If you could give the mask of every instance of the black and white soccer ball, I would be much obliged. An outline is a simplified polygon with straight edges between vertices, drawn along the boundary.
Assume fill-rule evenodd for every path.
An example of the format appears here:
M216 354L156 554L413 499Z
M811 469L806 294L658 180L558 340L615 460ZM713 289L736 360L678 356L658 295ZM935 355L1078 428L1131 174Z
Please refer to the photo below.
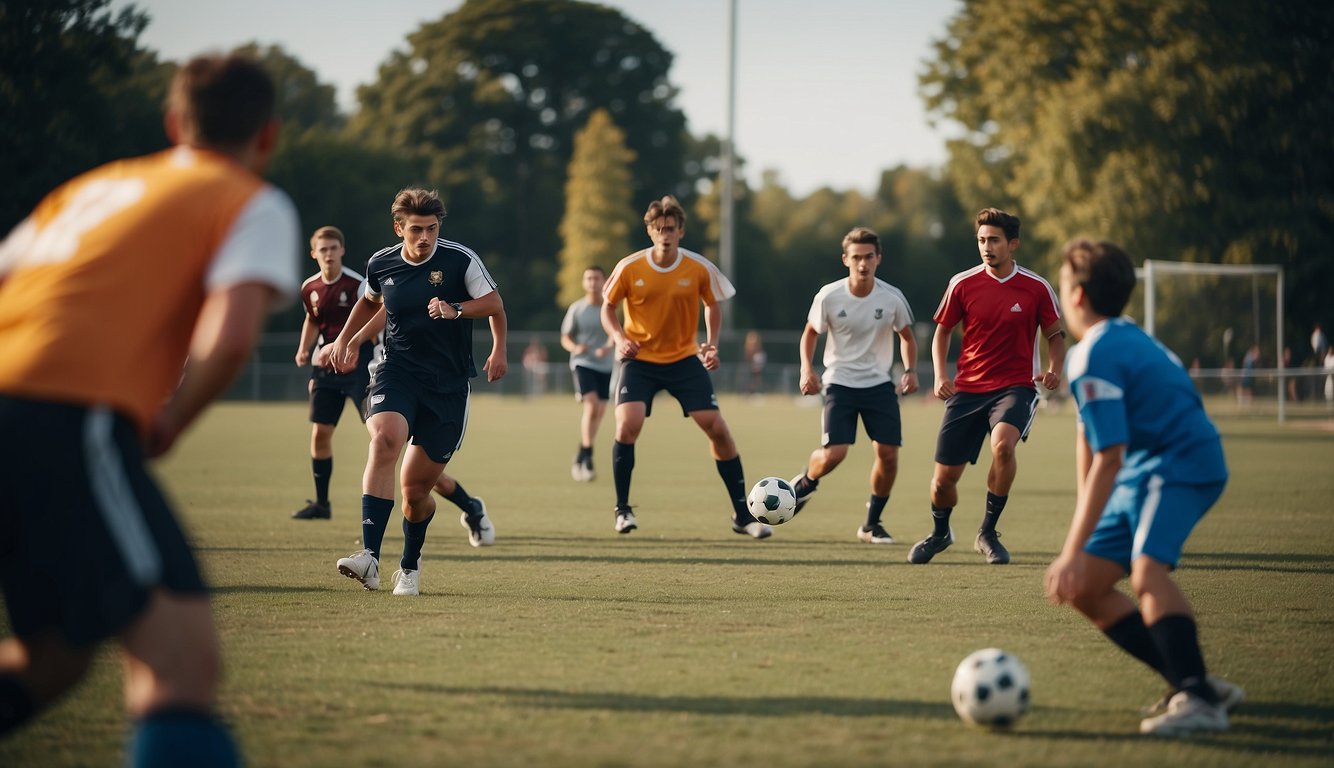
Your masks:
M761 522L770 525L777 525L787 522L795 515L796 503L796 492L788 481L777 477L765 477L757 482L752 488L747 498L747 505L751 515Z
M1030 677L1027 668L1016 656L995 647L973 652L958 665L952 683L952 703L960 718L970 724L989 727L1004 728L1011 726L1027 713L1030 699Z

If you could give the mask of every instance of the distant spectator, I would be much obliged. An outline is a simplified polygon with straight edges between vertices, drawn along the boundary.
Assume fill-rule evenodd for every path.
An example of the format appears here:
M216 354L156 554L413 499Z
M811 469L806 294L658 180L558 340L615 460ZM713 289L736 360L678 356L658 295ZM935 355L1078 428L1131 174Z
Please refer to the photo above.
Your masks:
M1311 339L1311 345L1316 365L1322 365L1330 348L1328 339L1322 328L1321 323L1317 321L1314 324Z
M752 330L746 334L744 345L744 353L749 377L747 382L743 387L744 393L753 395L762 393L763 385L763 374L767 361L767 356L763 347L762 337L758 331Z
M545 348L536 337L532 337L522 356L522 363L525 373L525 379L527 386L526 395L535 396L543 394L546 388L547 366L548 357Z
M1323 368L1327 373L1324 386L1324 394L1327 405L1334 405L1334 348L1327 348L1325 356L1323 360Z
M1238 392L1238 402L1244 405L1250 405L1253 400L1255 381L1255 371L1260 355L1260 348L1258 344L1253 344L1247 351L1243 358L1241 383Z

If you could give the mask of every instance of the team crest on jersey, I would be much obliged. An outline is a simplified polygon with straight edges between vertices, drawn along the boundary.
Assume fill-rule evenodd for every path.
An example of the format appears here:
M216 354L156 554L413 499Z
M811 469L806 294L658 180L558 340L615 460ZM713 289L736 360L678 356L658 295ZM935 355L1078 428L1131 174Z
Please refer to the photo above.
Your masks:
M341 291L339 295L339 306L344 307L348 306L348 297L346 291Z
M317 317L319 314L319 295L317 291L312 290L309 297L310 302L313 314Z
M440 286L443 282L443 271L430 271L428 278L428 282L433 286Z
M876 308L874 312L874 318L878 320L883 318L883 308Z

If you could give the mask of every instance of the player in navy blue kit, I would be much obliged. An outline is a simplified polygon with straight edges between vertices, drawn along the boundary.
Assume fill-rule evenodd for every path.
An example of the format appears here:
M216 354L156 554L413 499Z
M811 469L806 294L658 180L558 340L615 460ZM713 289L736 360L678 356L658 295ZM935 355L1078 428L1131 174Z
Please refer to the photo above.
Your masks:
M353 310L332 352L338 370L347 370L358 360L354 340L383 304L385 311L385 359L375 372L368 396L369 453L363 480L362 513L363 549L337 561L338 570L370 590L379 589L379 551L394 502L394 473L399 456L407 445L400 476L404 518L404 552L394 579L396 596L419 594L421 549L436 506L430 492L463 440L469 413L470 379L478 375L472 354L472 318L496 316L504 307L494 281L475 253L462 245L438 237L445 209L436 192L410 187L399 192L392 207L394 229L403 241L376 253L367 263L366 291ZM470 496L456 480L449 500L465 510L461 518L475 544L495 536L481 499Z
M304 282L301 289L305 318L295 358L296 365L305 366L313 363L309 385L310 415L312 430L310 453L316 497L291 516L296 519L330 519L331 507L328 492L333 463L333 435L347 400L351 400L360 418L365 419L364 403L370 376L369 367L374 356L375 341L371 339L359 345L358 362L346 374L335 370L329 360L333 340L340 334L363 288L364 276L344 266L345 244L343 233L335 227L325 226L316 230L310 239L311 256L319 266L319 271Z
M1089 618L1109 639L1166 678L1173 688L1165 700L1149 708L1139 730L1149 735L1178 736L1229 728L1228 714L1245 696L1239 687L1206 673L1191 605L1170 575L1193 528L1222 494L1228 475L1219 433L1206 414L1194 384L1176 356L1120 315L1137 283L1133 265L1125 252L1112 243L1075 240L1065 247L1060 275L1060 296L1065 322L1081 343L1067 356L1067 372L1080 417L1076 447L1077 499L1073 520L1062 551L1046 572L1044 586L1050 601L1069 604ZM1139 606L1115 586L1127 573Z

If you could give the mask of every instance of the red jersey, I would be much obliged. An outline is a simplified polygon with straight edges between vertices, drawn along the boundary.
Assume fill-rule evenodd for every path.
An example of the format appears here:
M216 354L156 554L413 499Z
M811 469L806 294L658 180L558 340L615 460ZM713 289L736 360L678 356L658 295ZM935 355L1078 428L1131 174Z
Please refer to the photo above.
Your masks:
M301 290L302 301L306 314L317 327L324 344L332 343L342 331L353 307L359 299L364 277L356 272L343 266L340 275L331 282L325 282L321 273L317 272L303 283Z
M1033 379L1040 371L1039 341L1041 329L1060 320L1059 300L1050 283L1035 273L1018 266L1005 278L996 278L981 264L971 269L957 274L951 280L933 318L941 326L952 328L962 320L963 340L955 378L956 391L977 393L994 391L1013 386L1035 387Z

